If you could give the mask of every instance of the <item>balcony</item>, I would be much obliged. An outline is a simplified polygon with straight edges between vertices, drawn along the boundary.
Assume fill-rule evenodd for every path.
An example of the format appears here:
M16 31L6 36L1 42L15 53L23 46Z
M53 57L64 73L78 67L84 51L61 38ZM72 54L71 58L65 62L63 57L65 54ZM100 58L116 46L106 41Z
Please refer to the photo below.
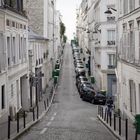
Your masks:
M115 41L107 41L107 45L115 45L116 44Z
M5 0L3 1L1 0L1 6L14 12L21 14L25 16L25 14L23 10L23 0Z
M107 22L114 22L115 20L115 16L110 16L112 17L107 17Z
M115 69L115 65L108 65L108 69Z

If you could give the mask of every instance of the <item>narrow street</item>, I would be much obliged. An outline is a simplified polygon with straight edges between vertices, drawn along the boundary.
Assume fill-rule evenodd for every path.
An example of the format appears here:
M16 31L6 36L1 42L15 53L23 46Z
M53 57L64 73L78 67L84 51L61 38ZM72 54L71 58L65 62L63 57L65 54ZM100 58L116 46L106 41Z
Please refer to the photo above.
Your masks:
M63 67L61 73L60 83L59 83L57 92L56 93L54 101L50 110L44 118L27 132L22 136L18 139L21 140L115 140L114 136L98 121L97 116L97 106L81 100L75 85L75 75L72 55L71 48L68 44L67 46L65 46L64 56Z

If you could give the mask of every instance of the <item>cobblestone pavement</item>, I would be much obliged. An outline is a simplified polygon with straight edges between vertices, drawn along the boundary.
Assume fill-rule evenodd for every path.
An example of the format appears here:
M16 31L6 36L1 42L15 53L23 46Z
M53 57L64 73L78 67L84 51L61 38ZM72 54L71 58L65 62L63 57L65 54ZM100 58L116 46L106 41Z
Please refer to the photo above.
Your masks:
M46 116L37 124L29 130L29 131L19 138L19 140L115 140L114 136L101 124L97 118L97 106L81 100L77 91L75 84L75 75L74 71L73 60L71 50L71 48L68 44L65 49L64 60L60 81L55 97L53 104L50 110Z

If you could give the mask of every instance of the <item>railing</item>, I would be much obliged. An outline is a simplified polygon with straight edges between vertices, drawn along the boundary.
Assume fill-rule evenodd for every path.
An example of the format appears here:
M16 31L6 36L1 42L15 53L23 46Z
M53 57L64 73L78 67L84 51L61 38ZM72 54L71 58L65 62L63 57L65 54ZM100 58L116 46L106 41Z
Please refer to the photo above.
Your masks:
M102 106L98 106L98 117L101 122L103 122L103 124L107 126L107 127L111 132L115 134L115 135L118 139L129 140L135 140L133 139L138 140L134 138L136 138L136 129L131 121L127 118L122 117L120 114L121 113L114 113L116 112L112 109L108 109L107 107Z
M107 41L107 45L115 45L115 41Z
M108 65L108 69L115 69L115 65Z
M113 17L107 17L107 21L110 22L116 21L115 20L115 16L111 16Z

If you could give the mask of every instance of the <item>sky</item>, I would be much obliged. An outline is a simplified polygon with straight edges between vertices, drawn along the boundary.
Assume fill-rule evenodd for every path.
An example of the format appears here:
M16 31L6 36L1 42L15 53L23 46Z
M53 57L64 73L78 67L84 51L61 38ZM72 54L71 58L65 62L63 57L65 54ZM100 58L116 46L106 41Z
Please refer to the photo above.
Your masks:
M73 34L76 30L76 9L78 9L80 5L81 1L82 0L56 0L56 5L57 3L56 7L58 11L59 10L62 16L62 20L66 27L66 35L70 41L73 37Z

